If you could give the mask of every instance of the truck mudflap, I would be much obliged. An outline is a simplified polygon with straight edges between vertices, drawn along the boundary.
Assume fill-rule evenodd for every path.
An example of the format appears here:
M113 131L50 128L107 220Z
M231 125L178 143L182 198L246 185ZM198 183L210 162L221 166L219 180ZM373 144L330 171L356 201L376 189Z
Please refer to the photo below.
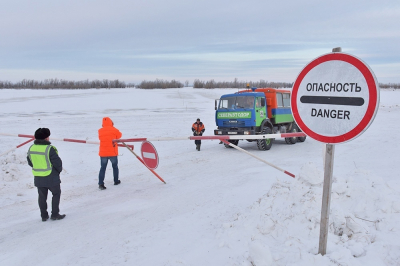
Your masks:
M215 129L214 131L214 135L256 135L255 130L251 129Z

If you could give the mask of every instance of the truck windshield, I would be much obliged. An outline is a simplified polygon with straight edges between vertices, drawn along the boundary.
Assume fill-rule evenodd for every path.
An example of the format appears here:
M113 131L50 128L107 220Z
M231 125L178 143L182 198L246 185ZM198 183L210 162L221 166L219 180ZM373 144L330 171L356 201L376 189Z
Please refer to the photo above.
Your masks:
M219 105L219 109L237 109L241 108L248 109L253 109L254 107L254 96L237 96L235 97L226 97L221 99Z

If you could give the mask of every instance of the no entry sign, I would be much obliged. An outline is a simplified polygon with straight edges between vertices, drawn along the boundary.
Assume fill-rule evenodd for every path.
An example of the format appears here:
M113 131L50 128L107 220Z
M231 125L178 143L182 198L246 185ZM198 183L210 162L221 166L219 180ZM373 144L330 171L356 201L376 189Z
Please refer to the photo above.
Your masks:
M319 57L310 62L299 74L294 84L292 91L291 105L294 118L297 124L303 132L312 138L325 143L332 143L332 144L345 142L355 138L364 132L372 122L378 109L379 101L379 87L374 74L370 68L361 60L351 55L343 53L330 53Z
M146 141L142 143L141 148L141 153L143 160L148 168L152 169L156 169L159 161L157 152L155 148L150 142Z

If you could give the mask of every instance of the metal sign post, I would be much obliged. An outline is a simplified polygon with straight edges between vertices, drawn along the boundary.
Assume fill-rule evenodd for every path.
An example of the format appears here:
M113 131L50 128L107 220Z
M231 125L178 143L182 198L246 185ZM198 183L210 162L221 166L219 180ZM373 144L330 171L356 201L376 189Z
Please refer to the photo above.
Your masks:
M332 144L326 144L325 160L324 171L324 178L323 189L322 204L321 215L320 228L319 249L318 253L322 255L326 254L327 243L329 224L329 217L330 207L331 193L333 170L334 158L334 154L335 146Z

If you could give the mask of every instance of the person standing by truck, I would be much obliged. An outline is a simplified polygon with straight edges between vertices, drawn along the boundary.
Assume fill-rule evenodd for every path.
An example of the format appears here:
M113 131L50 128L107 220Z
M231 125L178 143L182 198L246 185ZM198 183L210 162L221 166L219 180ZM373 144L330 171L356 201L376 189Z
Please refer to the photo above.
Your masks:
M197 118L196 122L192 124L192 131L194 136L202 136L205 130L205 126L204 125L200 120L200 118ZM195 140L196 150L200 151L201 141L202 140Z
M99 173L99 180L98 184L101 191L107 188L104 185L104 181L108 160L110 160L112 164L114 181L114 185L118 185L122 182L119 180L118 157L118 144L112 141L114 139L118 139L122 137L122 133L118 129L114 127L113 121L108 117L104 117L102 123L102 127L98 131L98 135L100 142L99 152L101 167Z

